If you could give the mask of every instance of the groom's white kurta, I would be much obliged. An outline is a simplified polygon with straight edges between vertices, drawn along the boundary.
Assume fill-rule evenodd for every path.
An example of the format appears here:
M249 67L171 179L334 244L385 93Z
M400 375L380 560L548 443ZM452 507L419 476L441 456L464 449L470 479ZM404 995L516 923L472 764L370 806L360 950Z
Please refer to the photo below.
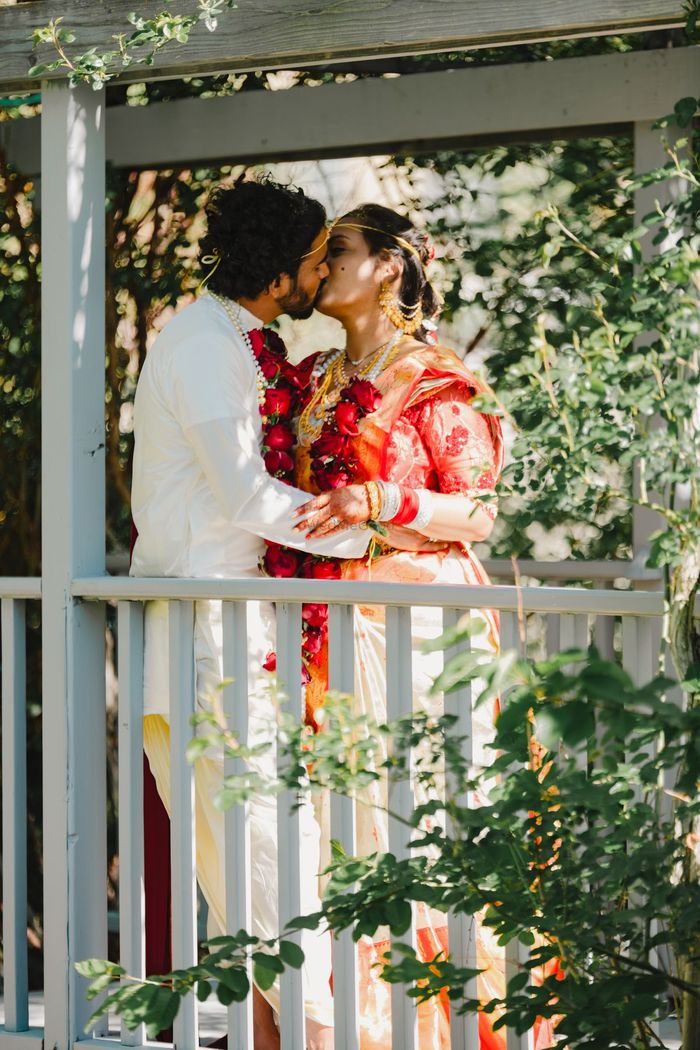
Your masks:
M310 497L267 475L260 450L262 437L254 360L220 304L207 295L185 308L166 324L148 353L137 387L134 418L135 442L131 510L138 532L130 574L137 576L208 577L231 578L257 576L265 538L321 554L358 558L365 553L369 534L359 530L307 544L293 530L292 511ZM253 931L263 938L276 936L276 815L274 798L258 798L251 803ZM274 643L274 620L269 606L249 603L248 673L251 692L249 745L271 738L276 717L261 665ZM224 927L223 822L208 798L223 772L199 759L196 784L215 848L203 855L198 846L198 876L218 927ZM166 603L153 601L146 609L144 689L144 711L168 718L168 631ZM221 602L196 602L195 645L198 703L211 699L223 677ZM328 985L329 958L327 938L307 943L306 1013L327 1024L333 1023ZM315 877L318 871L318 829L308 808L302 811L305 909L313 912L318 906ZM169 804L169 772L166 746L148 752L162 798ZM259 320L243 309L240 323L249 330L262 327ZM274 754L257 760L274 775ZM277 1006L276 989L270 990L269 999Z
M220 304L207 295L184 309L166 324L148 353L137 387L134 414L135 446L132 487L132 514L138 533L130 574L139 576L210 577L237 578L258 575L265 538L321 554L359 558L368 545L367 532L359 530L306 544L293 529L292 511L310 498L267 474L260 451L262 436L254 361ZM167 714L167 627L164 603L154 603L147 618L144 712ZM197 647L200 658L221 662L220 640L212 638L212 615L220 621L219 603L197 603ZM262 327L258 319L243 309L240 323L249 330ZM271 638L257 638L250 632L254 648L269 650ZM256 674L255 658L249 670Z

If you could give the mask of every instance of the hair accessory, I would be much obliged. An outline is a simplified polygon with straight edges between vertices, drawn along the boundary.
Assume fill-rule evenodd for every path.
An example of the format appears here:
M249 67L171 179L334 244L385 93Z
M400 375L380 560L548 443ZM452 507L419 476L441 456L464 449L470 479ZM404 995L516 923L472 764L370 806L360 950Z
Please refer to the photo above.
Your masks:
M389 237L395 241L402 247L413 254L422 266L422 261L418 249L407 240L400 236L373 226L358 223L348 222L339 222L334 224L330 229L349 228L359 230L365 230Z
M395 328L399 329L408 335L412 335L423 324L423 311L420 301L410 306L401 302L391 291L387 282L382 282L378 299L380 308Z
M201 293L219 266L222 258L217 251L216 253L205 255L200 260L202 265L211 267L210 271L201 280L197 287L197 293Z
M333 225L327 228L325 238L320 245L303 254L299 257L301 261L302 260L314 254L324 248L328 243L333 226Z

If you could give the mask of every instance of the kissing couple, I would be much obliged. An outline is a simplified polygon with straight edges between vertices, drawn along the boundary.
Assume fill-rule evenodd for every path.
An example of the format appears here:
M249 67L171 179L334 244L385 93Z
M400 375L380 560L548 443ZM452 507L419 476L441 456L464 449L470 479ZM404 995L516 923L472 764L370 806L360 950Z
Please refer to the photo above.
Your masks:
M265 178L215 190L207 207L207 232L199 245L205 290L166 323L148 353L135 394L132 511L137 533L130 574L137 576L232 578L270 576L472 585L489 582L470 545L489 536L496 511L494 492L504 453L499 421L471 403L486 390L453 350L438 344L435 323L440 301L428 274L433 252L428 237L405 217L379 204L362 204L328 225L323 206L303 193ZM165 808L170 800L167 602L150 602L145 615L144 748ZM213 802L223 782L223 759L208 755L195 762L198 882L208 903L211 935L225 930L224 820ZM257 795L250 802L252 933L263 939L277 936L277 822L275 798ZM275 664L274 610L266 603L248 603L249 747L274 739L276 716L270 683ZM356 710L374 721L386 721L386 630L382 606L354 610ZM303 931L306 1041L310 1050L328 1050L334 1045L330 934ZM388 945L382 929L359 944L361 1050L390 1046L390 997L374 966ZM327 607L308 603L303 608L302 658L307 721L315 730L327 687ZM222 603L202 600L195 605L194 646L198 703L208 706L222 679ZM305 319L314 309L341 322L345 343L291 365L279 336L267 326L282 314ZM412 625L414 708L437 713L439 699L429 694L442 654L422 652L422 643L442 633L441 609L413 609ZM328 860L329 829L326 809L301 808L303 910L319 909L319 872ZM366 791L368 806L357 806L357 853L387 850L387 825L380 809L384 788L376 785ZM255 1050L279 1048L279 986L254 993ZM419 1007L420 1047L449 1047L448 1005L437 999ZM447 947L446 918L417 905L418 950L426 960ZM502 952L479 934L479 964L488 968L479 995L490 999L503 983ZM472 612L472 645L493 652L498 644L498 617L486 610ZM483 704L474 713L473 760L478 763L492 734L494 710ZM267 777L275 775L273 749L249 763ZM482 1047L501 1045L481 1014Z

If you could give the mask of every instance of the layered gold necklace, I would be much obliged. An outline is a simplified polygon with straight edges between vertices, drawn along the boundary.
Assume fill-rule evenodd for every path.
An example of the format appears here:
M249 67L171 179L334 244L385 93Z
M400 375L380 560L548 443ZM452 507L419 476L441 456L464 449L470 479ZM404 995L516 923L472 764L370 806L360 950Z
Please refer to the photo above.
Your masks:
M312 442L319 436L328 415L337 405L345 388L355 379L366 378L373 382L390 361L396 352L405 332L399 330L387 341L366 357L366 363L361 363L352 376L348 376L344 363L348 359L345 349L336 351L320 363L323 373L312 372L311 382L317 381L318 385L301 414L298 422L299 436Z

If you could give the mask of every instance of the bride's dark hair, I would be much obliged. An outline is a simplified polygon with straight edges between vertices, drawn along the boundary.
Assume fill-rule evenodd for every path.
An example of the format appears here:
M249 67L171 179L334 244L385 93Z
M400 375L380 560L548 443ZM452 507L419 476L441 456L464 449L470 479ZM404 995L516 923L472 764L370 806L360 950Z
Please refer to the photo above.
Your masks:
M391 255L401 259L403 267L400 289L398 295L400 300L408 306L412 306L420 302L426 320L431 319L439 310L440 298L426 276L425 269L432 256L432 248L427 234L415 228L409 220L390 209L379 204L367 203L358 206L339 220L339 226L344 222L357 225L369 248L371 255ZM428 341L427 329L422 325L415 333L415 337L424 343ZM397 237L411 245L415 252L402 245Z

